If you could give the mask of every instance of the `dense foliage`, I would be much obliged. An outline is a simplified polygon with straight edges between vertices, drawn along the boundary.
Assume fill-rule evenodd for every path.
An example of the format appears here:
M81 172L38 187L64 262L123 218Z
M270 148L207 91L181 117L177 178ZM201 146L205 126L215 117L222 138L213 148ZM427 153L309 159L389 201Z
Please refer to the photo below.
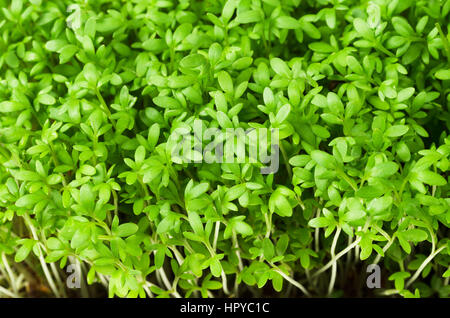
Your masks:
M450 88L449 0L208 0L204 1L138 0L122 1L0 0L0 296L28 296L32 295L136 297L341 296L400 295L404 297L449 297L450 255L449 230ZM177 163L170 159L169 134L178 127L193 127L194 119L201 119L204 127L235 128L279 128L281 166L275 174L260 174L261 163ZM381 269L381 289L368 289L366 266L377 263ZM66 287L66 277L81 270L83 279L79 290ZM76 264L72 272L66 271L70 264Z

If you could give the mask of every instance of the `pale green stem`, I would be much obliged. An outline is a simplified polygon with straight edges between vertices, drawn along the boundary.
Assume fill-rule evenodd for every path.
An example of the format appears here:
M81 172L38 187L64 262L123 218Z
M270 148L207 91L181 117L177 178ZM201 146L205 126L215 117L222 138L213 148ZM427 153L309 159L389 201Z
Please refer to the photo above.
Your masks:
M337 264L336 260L335 260L332 266L332 270L331 277L329 285L328 294L329 296L332 292L334 287L336 276L337 268ZM341 231L341 227L338 226L332 243L331 250L331 254L333 260L335 257L335 250L338 239Z
M5 253L2 253L2 260L5 267L7 273L7 277L9 277L9 281L10 285L13 290L13 291L16 295L18 292L18 290L15 279L15 276L12 271L7 260Z
M319 275L325 271L333 265L335 261L336 261L352 249L360 243L361 237L358 237L353 243L340 252L324 266L312 275L312 277L315 277Z
M447 245L443 245L433 253L430 254L424 261L420 266L415 273L409 280L406 284L406 288L408 288L418 277L431 260L437 255L444 249L448 246Z
M310 294L302 284L296 281L287 275L282 271L280 269L276 268L275 271L283 277L283 278L294 286L301 290L305 295L309 297L310 295Z
M39 243L38 243L37 247L38 247L39 256L38 257L45 276L49 284L49 286L52 291L57 298L61 297L59 290L56 287L56 285L50 273L43 256L43 252L41 247ZM40 241L32 224L30 219L29 219L28 215L25 214L24 218L31 232L34 239L35 240L39 242Z

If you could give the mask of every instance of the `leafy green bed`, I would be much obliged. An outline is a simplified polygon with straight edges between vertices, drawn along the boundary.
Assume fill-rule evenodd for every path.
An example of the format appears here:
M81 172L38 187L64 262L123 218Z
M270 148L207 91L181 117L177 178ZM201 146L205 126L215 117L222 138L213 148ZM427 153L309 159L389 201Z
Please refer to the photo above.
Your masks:
M404 297L449 297L449 153L450 48L448 36L450 1L428 0L227 0L188 1L150 0L114 1L0 0L0 296L14 297L35 295L132 297L341 296L400 295ZM279 130L280 166L276 174L260 174L261 163L175 163L169 150L169 135L177 128L193 127L194 119L201 119L204 128L275 128ZM370 289L366 284L368 264L379 264L380 288Z

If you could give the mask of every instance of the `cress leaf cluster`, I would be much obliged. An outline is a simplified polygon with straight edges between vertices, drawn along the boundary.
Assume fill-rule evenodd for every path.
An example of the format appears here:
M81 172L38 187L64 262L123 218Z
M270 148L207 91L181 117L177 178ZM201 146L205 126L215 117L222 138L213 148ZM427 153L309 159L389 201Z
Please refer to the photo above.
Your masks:
M139 0L126 1L0 0L0 296L15 297L38 292L56 296L96 296L102 284L107 296L130 297L342 296L399 295L406 297L449 297L450 255L449 227L450 87L449 0L207 0L203 1ZM276 174L260 174L261 163L176 163L171 158L169 136L176 128L192 128L195 120L201 118L204 128L275 128L279 130L280 166ZM381 269L381 288L370 290L366 285L366 266L377 263ZM80 289L66 288L67 269L72 263L82 278Z

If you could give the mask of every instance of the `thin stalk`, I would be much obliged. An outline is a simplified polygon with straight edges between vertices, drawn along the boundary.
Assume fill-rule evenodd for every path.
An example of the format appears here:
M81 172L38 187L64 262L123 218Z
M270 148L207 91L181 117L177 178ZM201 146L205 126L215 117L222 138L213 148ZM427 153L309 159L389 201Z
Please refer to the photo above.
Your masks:
M219 234L220 228L220 223L221 223L220 221L216 221L215 226L215 230L213 242L213 249L216 250L217 242Z
M142 286L146 293L150 298L153 298L154 297L153 294L147 284L149 282L147 282Z
M266 226L266 231L265 238L269 238L271 234L271 221L268 215L268 213L264 213L263 212Z
M360 243L361 237L358 237L353 243L340 252L324 266L317 271L312 275L313 278L319 275L325 271L332 266L335 261L336 261L352 249Z
M115 190L112 190L113 199L114 203L114 215L117 216L118 216L118 196Z
M350 264L352 255L351 256L351 251L349 251L348 255L347 253L346 267L346 271L347 271ZM352 236L348 236L348 244L347 244L348 246L352 244L353 238Z
M319 251L319 228L317 227L316 226L314 235L315 245L315 252L318 253ZM317 209L316 217L320 217L320 209Z
M292 180L292 172L291 168L289 164L289 162L286 151L282 143L282 141L280 141L279 146L281 152L284 160L285 162L286 171L287 171L289 178L289 180Z
M18 293L18 290L15 279L15 276L12 271L7 260L5 253L2 253L2 260L5 267L7 273L7 277L9 277L9 281L10 285L13 290L14 293Z
M221 276L222 280L223 290L226 295L229 295L230 293L228 289L227 283L227 279L224 271L222 267ZM209 241L206 241L204 245L205 245L208 250L213 258L217 255L210 245Z
M67 297L67 294L60 276L58 270L55 265L55 263L50 263L50 267L57 281L58 286L62 292L62 296L65 297Z
M84 279L81 279L81 294L83 298L89 298L89 295L87 287L85 282ZM79 274L80 272L80 278L83 277L84 277L82 268L81 263L79 259L76 259L76 264L78 272Z
M241 257L239 244L237 238L237 236L234 230L232 232L232 238L234 245L234 246L236 250L236 254L238 258L238 266L240 271L244 270L243 269L243 263Z
M38 257L45 276L49 285L50 288L56 297L60 299L61 295L51 275L44 259L42 249L39 243L38 243L37 247L38 247L39 256ZM32 225L28 215L25 214L24 216L26 223L30 230L34 239L35 240L39 242L40 241L36 233L36 231L33 225Z
M157 274L157 278L160 284L163 283L166 287L169 292L170 290L171 295L172 295L176 298L182 298L176 289L172 289L173 283L171 284L165 272L163 267L162 267L158 269L156 273ZM152 253L156 254L156 250ZM162 283L161 281L162 279Z
M406 288L408 288L418 277L431 260L437 255L444 249L448 246L444 245L443 245L433 253L430 254L424 261L420 266L415 273L409 280L406 284Z
M332 266L332 270L331 277L328 290L328 295L330 295L332 293L334 286L336 278L337 266L337 262L335 261ZM341 227L338 226L332 243L331 250L331 255L334 260L335 257L335 250L338 239L341 231Z
M395 295L399 293L399 291L395 289L387 289L389 290L385 290L380 293L380 295L387 296Z
M164 284L168 290L169 290L174 297L178 298L182 298L179 293L175 290L171 291L172 285L169 281L163 268L161 268L158 270L164 283Z
M282 271L278 268L275 268L275 271L283 277L283 278L294 286L301 290L306 296L310 297L310 294L302 284L296 281L287 275Z
M0 294L3 294L9 297L14 298L20 298L20 296L16 294L1 286L0 287Z

